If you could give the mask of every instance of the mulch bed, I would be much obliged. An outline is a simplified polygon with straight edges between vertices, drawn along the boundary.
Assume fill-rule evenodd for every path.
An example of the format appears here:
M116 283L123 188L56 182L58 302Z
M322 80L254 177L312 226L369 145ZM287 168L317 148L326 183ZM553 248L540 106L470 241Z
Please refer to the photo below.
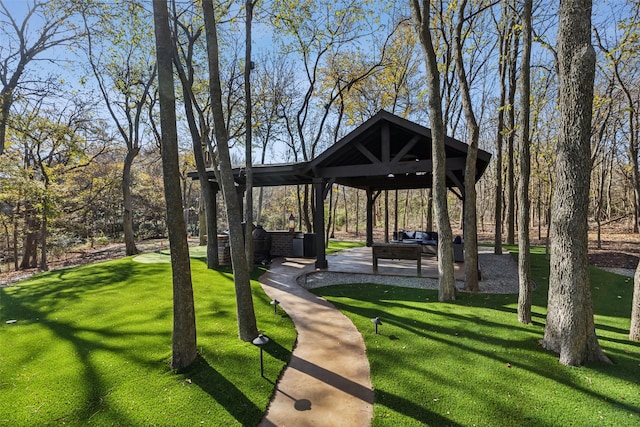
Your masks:
M589 258L590 263L598 267L615 268L636 269L640 258L640 235L628 233L619 233L615 234L603 234L601 237L601 247L598 248L596 235L590 235Z

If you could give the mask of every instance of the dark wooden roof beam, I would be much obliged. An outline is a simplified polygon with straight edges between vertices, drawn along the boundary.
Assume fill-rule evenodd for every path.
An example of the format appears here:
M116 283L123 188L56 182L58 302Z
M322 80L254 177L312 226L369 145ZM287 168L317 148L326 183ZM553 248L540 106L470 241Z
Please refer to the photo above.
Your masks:
M381 163L381 160L372 153L359 141L354 141L353 143L357 150L367 157L373 164L377 164Z
M383 121L381 125L381 151L382 159L383 163L388 163L390 160L391 143L390 140L390 131L389 122Z
M431 172L432 168L432 160L428 160L410 161L406 162L370 164L362 165L336 166L319 168L314 172L319 176L325 178L339 177L376 176L382 176L411 173ZM447 170L458 170L465 165L465 157L447 158L446 164Z
M393 163L397 163L403 159L408 153L416 144L421 138L419 135L415 135L410 141L406 143L400 151L395 155L391 161Z
M464 193L464 185L463 183L457 175L451 170L447 170L446 175L449 180L460 190L460 194L456 193L450 186L450 190L457 196L461 199L463 199Z

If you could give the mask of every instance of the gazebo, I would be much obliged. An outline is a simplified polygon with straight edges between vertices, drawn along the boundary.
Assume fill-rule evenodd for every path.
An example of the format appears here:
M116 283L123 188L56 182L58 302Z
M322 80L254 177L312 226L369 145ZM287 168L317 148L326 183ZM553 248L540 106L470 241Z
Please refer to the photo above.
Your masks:
M367 219L366 235L367 245L373 244L373 205L376 198L383 190L431 188L432 184L432 149L430 129L385 111L381 110L313 160L297 163L253 166L253 187L313 184L315 196L314 230L318 230L315 238L316 268L327 268L324 233L324 201L332 185L337 184L365 190L367 201L366 215ZM468 145L455 139L447 137L445 141L447 186L460 198L464 199L464 172ZM491 156L487 151L478 150L476 169L476 181L480 178L488 166ZM245 168L234 168L233 173L239 189L244 189L246 185ZM218 187L213 170L207 170L208 180Z

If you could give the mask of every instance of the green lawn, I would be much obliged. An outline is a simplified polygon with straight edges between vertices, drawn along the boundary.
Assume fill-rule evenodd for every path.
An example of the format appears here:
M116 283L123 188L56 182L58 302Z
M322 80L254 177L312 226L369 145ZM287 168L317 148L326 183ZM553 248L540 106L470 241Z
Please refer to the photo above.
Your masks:
M330 240L326 251L327 254L332 254L339 251L355 247L360 247L365 246L365 242L359 241L346 241Z
M172 289L169 263L141 263L126 259L45 273L10 287L0 289L0 426L77 425L256 425L263 415L278 375L288 360L295 338L295 331L289 317L276 313L257 282L252 282L258 327L272 339L265 349L265 379L260 377L258 348L237 339L234 293L230 270L210 271L200 258L192 258L193 283L196 307L198 347L202 357L191 370L181 375L170 371L172 316ZM11 319L17 320L16 324L6 324ZM196 249L195 257L202 254Z
M543 334L548 284L548 263L538 249L534 249L533 270L538 287L534 297L533 324L525 327L517 322L517 295L460 294L455 303L438 303L437 292L378 285L342 285L316 289L315 292L325 297L351 318L365 338L375 391L374 426L464 425L469 426L621 426L640 425L640 345L627 341L633 280L595 269L591 271L597 331L600 343L615 364L592 363L580 368L563 367L557 361L557 356L541 348L538 343ZM379 315L383 323L377 336L370 319Z
M281 370L288 359L296 336L291 321L280 310L277 315L257 283L252 283L259 328L273 340L265 349L265 380L259 376L258 349L236 339L235 304L230 270L207 271L199 248L194 251L192 262L200 360L188 373L176 374L169 369L171 338L171 278L167 254L150 255L157 263L139 263L130 258L41 274L11 287L0 289L0 425L15 426L52 425L254 425L260 420ZM534 298L534 324L527 327L516 322L517 295L461 295L455 303L438 303L437 292L376 285L346 285L316 289L350 317L365 336L375 390L374 425L405 426L416 425L547 426L640 425L640 345L627 342L632 286L631 279L592 269L592 284L599 340L615 365L593 364L578 369L559 366L556 355L541 349L536 341L542 337L546 302L548 263L538 252L532 258L537 288ZM376 336L370 318L380 316L384 324ZM16 324L4 323L15 318Z

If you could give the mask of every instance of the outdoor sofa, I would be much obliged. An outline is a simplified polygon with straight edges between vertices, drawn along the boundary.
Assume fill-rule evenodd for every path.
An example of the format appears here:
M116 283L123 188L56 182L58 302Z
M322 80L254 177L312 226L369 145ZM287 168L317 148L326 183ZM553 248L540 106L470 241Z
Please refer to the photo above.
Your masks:
M413 243L421 245L423 254L431 255L437 257L438 233L433 231L419 231L399 230L398 232L394 232L392 243ZM453 253L455 262L464 262L464 245L460 236L456 236L453 242Z

